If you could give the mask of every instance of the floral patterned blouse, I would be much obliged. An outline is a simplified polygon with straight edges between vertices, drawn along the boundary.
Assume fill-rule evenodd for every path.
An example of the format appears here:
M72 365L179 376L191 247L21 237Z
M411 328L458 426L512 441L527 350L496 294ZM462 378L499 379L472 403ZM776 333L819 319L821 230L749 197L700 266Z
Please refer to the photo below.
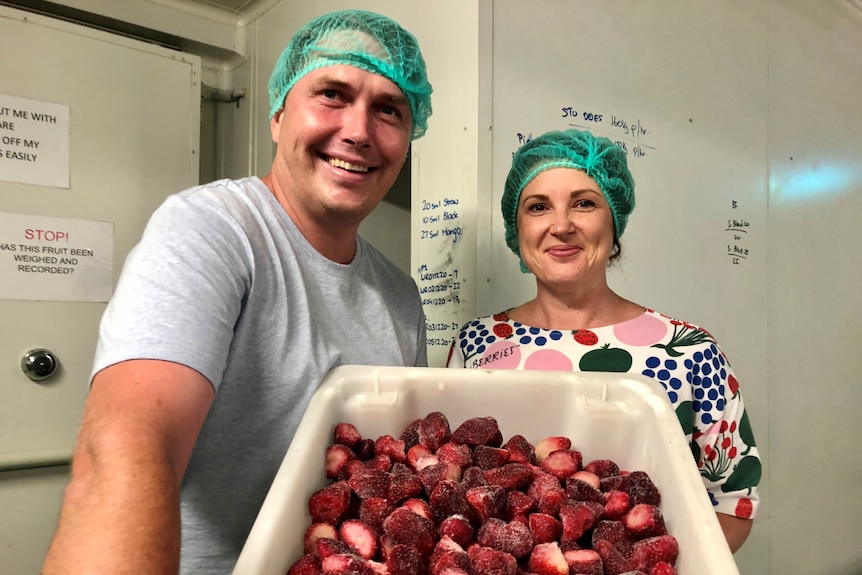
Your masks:
M758 486L761 475L761 462L736 378L726 357L710 333L700 327L648 310L636 318L613 325L584 330L557 330L532 327L510 320L507 311L473 320L462 327L451 346L447 363L451 368L605 371L643 374L658 381L665 389L687 438L704 483L716 511L743 518L754 518L759 505Z

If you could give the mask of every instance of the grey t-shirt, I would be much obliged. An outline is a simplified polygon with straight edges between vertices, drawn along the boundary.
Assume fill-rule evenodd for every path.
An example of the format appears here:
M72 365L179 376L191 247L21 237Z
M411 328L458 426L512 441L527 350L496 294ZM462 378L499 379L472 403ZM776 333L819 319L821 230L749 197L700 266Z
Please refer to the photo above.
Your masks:
M415 282L360 237L353 262L344 266L324 258L308 243L260 179L232 180L222 180L171 196L153 215L139 244L130 252L114 295L102 320L93 374L110 365L129 359L150 358L181 363L205 375L217 392L192 455L182 486L182 573L230 573L313 392L329 369L342 364L426 366L425 320Z

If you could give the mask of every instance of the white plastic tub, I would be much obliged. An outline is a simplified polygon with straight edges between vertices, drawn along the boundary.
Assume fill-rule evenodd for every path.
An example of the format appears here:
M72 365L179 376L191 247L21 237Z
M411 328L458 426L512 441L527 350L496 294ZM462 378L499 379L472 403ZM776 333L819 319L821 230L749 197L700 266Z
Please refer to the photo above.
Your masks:
M642 376L609 373L342 366L329 373L312 399L269 492L233 571L233 575L283 575L302 553L304 532L310 524L307 502L311 495L329 482L325 476L325 449L332 441L334 426L341 421L353 423L364 437L375 439L386 433L397 437L414 420L437 410L446 415L453 430L470 417L491 416L498 421L504 440L518 433L534 443L550 435L567 435L586 461L599 458L612 458L622 469L646 471L662 493L661 507L669 532L677 538L681 549L676 567L680 575L738 575L738 569L726 544L684 435L663 389L654 381Z

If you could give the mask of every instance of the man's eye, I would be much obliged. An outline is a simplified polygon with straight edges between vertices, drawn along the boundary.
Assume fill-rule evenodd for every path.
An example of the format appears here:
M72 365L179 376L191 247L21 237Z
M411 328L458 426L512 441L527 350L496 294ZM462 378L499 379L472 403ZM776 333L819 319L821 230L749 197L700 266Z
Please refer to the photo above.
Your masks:
M322 94L325 98L330 99L334 99L337 97L337 93L335 90L331 89L325 89L327 90L323 90Z
M393 106L385 105L381 107L381 112L385 115L398 115L398 109Z

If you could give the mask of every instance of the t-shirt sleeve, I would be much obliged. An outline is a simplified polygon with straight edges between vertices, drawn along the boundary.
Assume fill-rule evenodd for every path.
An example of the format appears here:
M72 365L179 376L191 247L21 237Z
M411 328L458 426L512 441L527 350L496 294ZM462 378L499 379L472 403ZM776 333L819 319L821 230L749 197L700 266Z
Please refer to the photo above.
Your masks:
M102 318L93 375L110 365L130 359L157 359L183 364L201 373L218 389L233 332L251 276L248 241L236 221L214 201L201 194L178 194L167 199L152 216L139 243L128 255L115 292Z
M761 476L761 462L738 383L729 365L727 365L723 385L723 397L710 398L708 394L699 395L699 390L695 385L694 406L694 428L692 436L692 447L698 467L714 507L715 511L747 519L756 517L759 504L758 486ZM720 401L724 408L710 410L712 415L707 426L703 420L705 411L702 407L706 404L715 405Z

